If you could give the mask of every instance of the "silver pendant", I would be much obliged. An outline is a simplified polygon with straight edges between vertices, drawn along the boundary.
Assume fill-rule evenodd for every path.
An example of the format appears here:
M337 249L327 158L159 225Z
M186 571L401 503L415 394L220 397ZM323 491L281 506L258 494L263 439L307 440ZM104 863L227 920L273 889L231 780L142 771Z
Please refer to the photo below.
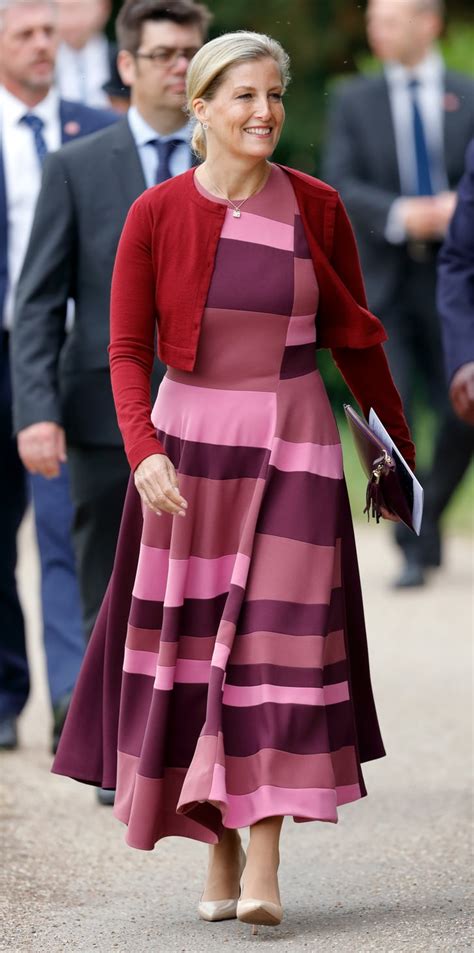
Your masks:
M235 218L239 218L241 217L241 213L240 210L236 209L234 209L233 212L233 217Z

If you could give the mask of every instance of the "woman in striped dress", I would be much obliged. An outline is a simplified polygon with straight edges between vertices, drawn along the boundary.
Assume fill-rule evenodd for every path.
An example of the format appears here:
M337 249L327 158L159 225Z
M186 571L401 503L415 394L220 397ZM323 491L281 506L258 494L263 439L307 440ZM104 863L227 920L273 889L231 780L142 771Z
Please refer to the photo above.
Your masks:
M127 843L145 851L166 835L183 835L211 844L207 880L199 908L201 917L277 925L283 917L278 884L279 840L283 818L336 822L338 806L366 795L360 762L384 755L372 698L357 566L337 428L316 363L318 320L331 281L341 295L350 293L325 258L321 266L298 174L269 162L285 120L282 99L288 79L288 58L278 43L265 36L241 32L206 43L191 64L188 79L189 105L197 120L193 145L204 160L199 168L145 194L132 208L119 247L113 283L111 365L117 411L141 503L139 551L128 608L119 704L116 814L127 826ZM203 223L201 247L181 233L181 256L197 256L197 271L210 267L194 361L167 358L168 370L151 414L147 389L157 309L162 358L166 358L166 307L154 295L165 267L153 244L161 240L173 255L173 233L167 231L167 195L170 199L184 197L183 228L197 216ZM363 407L374 405L410 460L414 452L382 350L383 330L361 305L356 312L371 325L366 346L333 348L334 356ZM120 562L130 562L131 533L126 509L114 576L95 639L105 630L118 651L116 603L125 601ZM79 716L77 700L72 706L54 770L104 785L104 779L66 762ZM305 177L309 196L319 187L341 217L345 215L334 191ZM84 697L95 666L93 640L77 698ZM210 218L217 238L211 254L204 226ZM238 829L250 827L248 854L243 853Z

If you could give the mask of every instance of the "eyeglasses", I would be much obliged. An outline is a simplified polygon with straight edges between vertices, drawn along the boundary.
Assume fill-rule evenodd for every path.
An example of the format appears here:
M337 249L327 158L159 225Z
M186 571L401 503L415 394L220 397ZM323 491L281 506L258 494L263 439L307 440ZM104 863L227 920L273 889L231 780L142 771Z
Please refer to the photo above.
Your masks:
M138 51L135 55L138 58L147 59L158 66L166 66L175 65L179 58L184 57L189 63L199 50L197 47L185 48L181 49L170 47L160 47L148 53Z

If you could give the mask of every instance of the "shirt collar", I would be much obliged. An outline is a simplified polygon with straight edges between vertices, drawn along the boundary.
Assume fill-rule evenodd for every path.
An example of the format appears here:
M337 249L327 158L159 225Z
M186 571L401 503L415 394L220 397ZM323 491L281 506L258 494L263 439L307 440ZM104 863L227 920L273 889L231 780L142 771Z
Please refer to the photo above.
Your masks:
M164 136L158 134L156 130L147 123L141 115L135 106L131 106L127 113L127 117L131 131L137 147L144 145L152 140L160 139L162 141L166 141L172 139L179 139L189 145L191 138L191 123L187 122L178 130Z
M433 48L422 61L421 61L413 68L409 68L397 62L387 62L384 66L384 70L387 81L390 85L401 85L406 86L409 80L415 78L419 80L420 84L427 87L431 85L440 83L444 72L444 63L440 53L436 48Z
M31 113L42 119L46 126L53 122L57 121L59 112L59 94L55 88L51 88L47 95L38 104L33 107L29 107L22 101L13 95L2 86L0 89L0 105L3 122L11 126L16 126L25 114Z

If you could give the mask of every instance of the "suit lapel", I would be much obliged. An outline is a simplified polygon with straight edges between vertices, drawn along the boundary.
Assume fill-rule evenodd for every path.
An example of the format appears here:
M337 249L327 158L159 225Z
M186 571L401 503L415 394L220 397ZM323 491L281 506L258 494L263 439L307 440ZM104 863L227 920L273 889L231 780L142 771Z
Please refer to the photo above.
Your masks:
M131 205L146 188L146 184L138 152L127 119L125 118L112 127L115 137L111 155L111 164L119 181L119 188L117 195L128 209Z
M443 138L445 171L449 183L457 180L459 173L458 149L459 133L462 128L461 115L462 101L452 76L447 72L444 79L443 114ZM462 151L464 148L464 136L463 140Z
M3 311L8 281L8 214L5 175L4 170L3 152L0 141L0 328L1 328L3 316Z
M371 123L373 131L373 140L380 166L386 170L386 179L393 182L397 192L401 192L400 178L394 124L388 86L384 75L374 80L373 91L373 101L370 108Z
M75 139L84 134L81 124L78 111L74 104L60 99L59 108L59 114L61 130L61 141L63 145Z
M147 187L138 151L127 119L123 119L114 125L115 140L112 150L111 161L120 182L121 196L131 205L135 200ZM200 160L191 152L191 167L199 166Z

